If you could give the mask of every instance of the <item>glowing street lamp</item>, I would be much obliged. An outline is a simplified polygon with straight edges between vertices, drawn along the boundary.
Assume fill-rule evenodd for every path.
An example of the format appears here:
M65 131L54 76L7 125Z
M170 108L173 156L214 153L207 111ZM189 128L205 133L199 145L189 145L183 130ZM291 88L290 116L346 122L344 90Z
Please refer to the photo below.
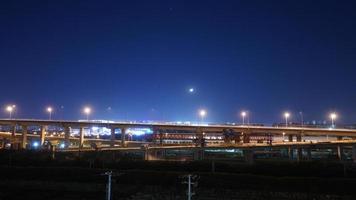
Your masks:
M245 123L245 117L247 114L244 110L242 113L241 111L242 121L243 126Z
M335 113L331 113L330 115L332 126L333 127L335 127L335 124L334 123L337 117L337 114Z
M290 117L290 113L286 112L284 113L286 128L288 125L288 118Z
M204 119L204 118L207 114L206 110L203 109L199 111L199 115L201 118L202 123Z
M87 121L89 120L89 116L91 112L91 108L89 107L85 107L84 110L83 110L86 115Z
M6 107L6 111L9 112L9 117L11 120L12 117L12 113L14 110L16 106L14 105L10 106L8 106Z
M51 120L51 116L53 111L52 107L47 107L47 111L49 114L49 120Z

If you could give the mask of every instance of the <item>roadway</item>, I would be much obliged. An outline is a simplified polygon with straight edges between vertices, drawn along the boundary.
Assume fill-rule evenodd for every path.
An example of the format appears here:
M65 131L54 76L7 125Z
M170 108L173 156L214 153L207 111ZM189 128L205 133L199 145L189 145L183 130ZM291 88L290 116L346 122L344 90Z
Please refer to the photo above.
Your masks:
M250 132L267 134L266 133L272 134L276 134L280 135L283 133L286 135L300 133L304 135L317 136L323 135L356 137L356 129L325 128L296 127L291 126L289 127L256 126L240 125L203 125L195 124L191 125L181 124L150 123L122 122L107 122L85 121L54 120L21 119L0 119L0 125L11 125L18 124L16 125L37 126L57 126L64 127L68 126L75 127L91 127L95 126L100 127L115 128L119 128L123 127L128 128L150 128L154 130L162 130L169 131L167 130L182 131L190 131L194 132L198 130L204 132L221 132L225 130L232 130L235 132L242 132L246 133Z

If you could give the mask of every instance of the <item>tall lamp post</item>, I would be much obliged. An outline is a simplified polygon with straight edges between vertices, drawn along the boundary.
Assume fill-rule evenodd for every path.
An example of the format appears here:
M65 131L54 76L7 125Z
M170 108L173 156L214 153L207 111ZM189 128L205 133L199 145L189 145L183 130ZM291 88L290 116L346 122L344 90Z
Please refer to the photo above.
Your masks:
M206 110L202 109L199 111L199 115L201 119L201 123L203 123L204 119L207 114Z
M301 127L305 126L304 125L304 122L303 113L301 110L299 113L301 117Z
M285 120L285 124L287 128L288 126L288 118L290 117L290 113L286 112L284 114Z
M47 111L49 114L49 120L53 119L52 118L52 113L53 111L52 107L47 107Z
M9 118L12 119L12 113L15 107L14 105L12 106L8 106L6 107L6 111L9 112Z
M337 117L337 114L335 113L331 113L330 115L332 128L335 128L335 121Z
M243 111L241 112L242 120L242 125L245 125L245 118L247 114L245 111Z
M91 108L89 107L85 107L83 111L85 112L83 113L87 115L86 116L87 121L89 121L89 116L91 112Z

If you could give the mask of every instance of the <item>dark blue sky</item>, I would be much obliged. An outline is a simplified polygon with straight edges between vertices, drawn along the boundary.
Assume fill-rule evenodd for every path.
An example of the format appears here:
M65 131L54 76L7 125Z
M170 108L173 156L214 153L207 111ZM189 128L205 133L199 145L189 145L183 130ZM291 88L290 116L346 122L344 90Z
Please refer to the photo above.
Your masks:
M0 103L2 107L9 103L15 103L18 107L16 116L26 118L46 118L45 105L55 106L54 118L78 119L83 117L81 110L85 104L94 108L93 118L101 119L172 120L196 120L198 108L206 108L208 113L207 121L240 121L238 114L242 109L250 110L252 122L267 122L282 121L282 114L286 109L293 113L292 119L299 120L298 112L303 110L305 121L327 119L329 111L339 112L341 123L356 123L356 1L299 1L220 1L168 1L78 1L15 1L0 2L0 50L1 88ZM196 88L196 92L190 95L187 91L190 86ZM0 117L7 117L6 112L1 112Z

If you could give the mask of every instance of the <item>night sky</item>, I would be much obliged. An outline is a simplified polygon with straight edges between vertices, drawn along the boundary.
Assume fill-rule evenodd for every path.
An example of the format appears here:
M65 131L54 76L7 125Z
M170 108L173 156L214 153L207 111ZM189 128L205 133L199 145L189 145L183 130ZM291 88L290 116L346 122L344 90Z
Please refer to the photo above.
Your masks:
M303 111L305 120L328 120L329 112L336 111L339 115L338 123L356 123L356 1L309 1L264 1L221 1L181 1L147 1L91 1L87 0L29 1L0 1L0 50L1 88L0 103L2 110L0 117L9 117L4 109L7 104L17 104L16 118L48 118L44 108L49 105L54 106L54 119L83 119L82 107L89 104L93 109L92 119L132 120L155 120L180 121L197 120L197 109L204 108L209 112L206 121L214 122L241 121L239 114L241 110L249 110L251 121L269 123L283 121L282 112L291 111L291 120L300 121L298 112ZM189 94L191 86L196 90Z

